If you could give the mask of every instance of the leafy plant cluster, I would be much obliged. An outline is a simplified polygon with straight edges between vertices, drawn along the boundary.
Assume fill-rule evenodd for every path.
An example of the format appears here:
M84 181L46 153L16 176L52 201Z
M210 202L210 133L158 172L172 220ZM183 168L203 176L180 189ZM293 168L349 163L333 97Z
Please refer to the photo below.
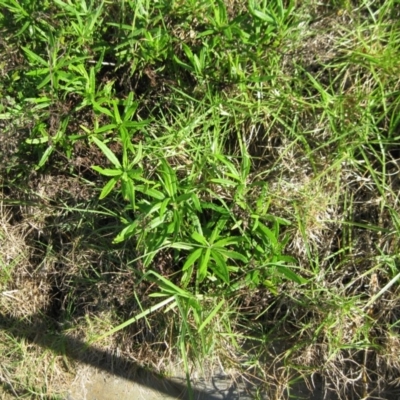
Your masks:
M182 76L186 70L199 86L221 84L227 79L231 82L253 83L263 69L262 53L250 57L252 43L260 51L278 40L285 24L289 23L292 4L286 9L280 1L273 5L250 3L248 8L231 20L226 5L222 2L184 3L159 2L151 5L146 2L127 2L119 7L112 7L105 2L74 2L57 0L49 7L53 22L43 21L39 12L31 11L24 5L14 1L3 1L2 6L12 15L17 27L15 41L20 47L27 66L13 80L28 80L36 96L22 99L36 119L25 143L37 149L38 159L36 169L45 167L55 150L63 152L69 161L73 156L75 143L82 140L89 146L97 146L107 158L109 166L94 165L93 170L109 179L100 193L100 200L111 194L116 198L120 195L126 203L120 217L126 227L116 236L115 243L133 237L144 258L144 265L149 268L154 255L163 248L175 249L175 265L181 265L181 284L185 287L194 283L196 288L205 280L228 286L239 279L251 285L266 284L272 288L277 271L300 283L300 278L283 264L294 261L282 255L281 228L287 221L274 218L259 206L252 208L250 204L262 203L268 192L264 182L251 182L251 158L240 138L240 154L229 156L224 154L224 131L217 150L205 145L203 158L184 170L155 146L147 130L158 121L140 118L141 101L132 91L123 95L116 90L115 78L102 82L101 77L111 58L116 69L129 64L131 76L153 66L158 71L176 69L175 76ZM71 132L71 117L81 110L93 116L92 126L82 124ZM174 18L187 21L189 40L178 40ZM109 148L112 142L119 142L118 155ZM58 109L69 101L73 104L64 111ZM30 34L42 40L29 41ZM213 118L225 119L214 111ZM203 107L216 107L203 101ZM53 116L56 107L60 115ZM136 140L140 133L145 139ZM199 22L189 24L190 18ZM200 11L207 13L200 19ZM25 88L21 86L20 97Z
M106 179L98 197L109 209L113 209L123 226L115 238L114 243L130 241L137 249L138 261L145 266L145 279L156 280L161 290L160 295L186 299L185 322L190 309L196 315L199 333L225 303L219 301L208 318L202 316L201 296L230 296L239 289L263 287L277 295L277 284L286 279L300 283L306 282L292 268L296 263L294 259L283 254L287 239L282 237L282 228L290 223L268 213L268 185L253 177L252 160L245 142L238 132L260 95L256 88L269 80L267 58L273 56L290 23L294 3L250 1L247 7L237 3L232 10L222 1L152 2L142 0L121 2L57 0L43 4L43 11L38 10L29 2L2 0L3 19L12 18L14 35L9 44L18 48L24 67L7 75L11 85L7 96L18 99L30 116L29 133L21 147L36 157L35 170L58 167L66 162L72 166L78 145L91 149L98 148L104 156L105 164L92 166L92 170ZM172 270L177 276L163 276L155 272L155 256L162 251L172 254ZM229 84L252 102L233 102L219 91ZM156 80L169 87L164 98L156 95L149 101ZM147 83L149 87L140 93L134 89ZM14 107L6 117L10 117L22 111ZM162 105L168 99L169 109Z
M113 236L114 248L135 248L135 257L124 268L135 271L141 282L147 282L157 303L149 308L141 306L142 294L132 290L141 312L93 340L101 340L160 309L179 314L177 346L188 370L188 353L212 354L214 344L235 336L230 327L238 298L258 292L275 300L285 289L301 288L301 299L292 299L292 308L302 315L294 325L302 340L298 347L316 346L327 340L333 360L344 346L333 332L338 320L324 317L325 305L333 303L341 318L341 330L359 307L359 294L346 298L354 279L341 290L341 275L358 263L365 269L354 280L366 281L377 268L393 287L398 277L394 249L399 226L397 189L398 157L398 7L396 1L334 1L324 2L284 0L223 1L219 0L128 0L117 2L105 0L58 0L35 2L28 0L0 0L0 33L5 51L0 54L0 128L19 141L17 155L4 171L8 185L26 185L27 175L38 177L56 172L58 177L77 178L83 187L94 189L98 197L90 202L90 214L113 216L117 225L101 227ZM381 245L377 264L368 264L372 258L360 244L368 230ZM71 206L84 218L88 205ZM370 322L360 329L368 342ZM286 253L287 248L302 259L301 263ZM373 301L387 291L382 289L372 296ZM309 267L306 274L298 265ZM286 316L278 324L285 325Z

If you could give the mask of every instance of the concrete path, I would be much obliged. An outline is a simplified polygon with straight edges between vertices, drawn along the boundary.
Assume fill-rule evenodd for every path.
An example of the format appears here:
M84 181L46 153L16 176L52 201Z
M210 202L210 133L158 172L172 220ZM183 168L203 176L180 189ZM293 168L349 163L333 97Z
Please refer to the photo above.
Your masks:
M141 371L133 379L127 379L96 368L91 366L84 366L78 373L76 378L65 400L163 400L190 399L189 393L186 389L186 382L184 378L166 379L158 378L152 374ZM249 400L253 397L246 396L244 392L237 389L232 381L224 379L221 377L207 383L197 382L194 389L193 400L234 400L238 399L243 400Z

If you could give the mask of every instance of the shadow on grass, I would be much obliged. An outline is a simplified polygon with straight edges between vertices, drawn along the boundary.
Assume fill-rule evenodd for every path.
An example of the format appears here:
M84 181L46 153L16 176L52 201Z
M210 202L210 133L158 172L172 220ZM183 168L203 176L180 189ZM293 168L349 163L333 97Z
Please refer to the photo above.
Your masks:
M149 371L133 361L89 345L78 339L69 337L61 332L51 332L51 328L46 324L46 320L38 314L31 316L31 320L39 322L30 323L0 312L0 329L12 335L17 339L22 339L46 349L51 350L54 354L67 356L68 358L91 366L120 378L129 380L145 388L151 389L177 399L215 400L226 399L244 399L244 394L228 380L224 382L222 378L217 377L215 382L207 385L201 383L201 389L192 387L192 398L189 392L186 383L183 379L175 379L162 377ZM14 392L10 387L4 387L10 394ZM221 384L225 386L224 390L218 388Z

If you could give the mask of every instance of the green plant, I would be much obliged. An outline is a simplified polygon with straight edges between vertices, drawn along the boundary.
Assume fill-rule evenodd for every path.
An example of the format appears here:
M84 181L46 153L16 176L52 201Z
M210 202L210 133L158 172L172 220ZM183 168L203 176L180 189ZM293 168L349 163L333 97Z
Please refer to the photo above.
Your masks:
M399 80L399 8L396 0L352 2L276 1L147 1L60 0L41 2L0 0L0 30L5 51L0 54L0 119L1 149L0 260L4 268L0 281L0 307L21 321L47 323L48 312L56 322L57 335L83 336L108 349L129 349L138 360L147 347L145 364L154 359L182 361L189 387L192 364L217 364L258 379L259 392L275 399L296 394L291 387L316 372L344 398L367 398L375 384L396 376L399 342L397 322L399 222L398 182ZM5 350L6 377L25 396L44 396L49 387L23 370L26 364L15 361L34 353L9 331L0 333L0 347Z

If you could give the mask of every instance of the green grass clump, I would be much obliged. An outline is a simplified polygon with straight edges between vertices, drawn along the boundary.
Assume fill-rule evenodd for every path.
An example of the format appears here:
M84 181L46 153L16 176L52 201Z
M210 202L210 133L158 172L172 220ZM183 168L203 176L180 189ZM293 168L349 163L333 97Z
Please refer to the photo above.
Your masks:
M10 294L26 285L40 286L43 298L34 306L26 306L17 318L28 315L56 321L58 332L112 349L121 345L135 350L152 345L142 362L151 365L157 353L169 359L182 358L188 378L191 362L228 365L243 376L261 379L277 399L289 395L299 380L308 382L315 373L344 399L352 391L362 396L383 393L396 369L398 353L386 353L398 339L395 310L398 274L399 202L399 77L400 9L397 1L264 1L66 1L43 2L0 0L0 30L5 51L0 56L1 177L2 198L0 238L2 242L0 283L2 292ZM10 296L5 295L5 311L11 312Z

